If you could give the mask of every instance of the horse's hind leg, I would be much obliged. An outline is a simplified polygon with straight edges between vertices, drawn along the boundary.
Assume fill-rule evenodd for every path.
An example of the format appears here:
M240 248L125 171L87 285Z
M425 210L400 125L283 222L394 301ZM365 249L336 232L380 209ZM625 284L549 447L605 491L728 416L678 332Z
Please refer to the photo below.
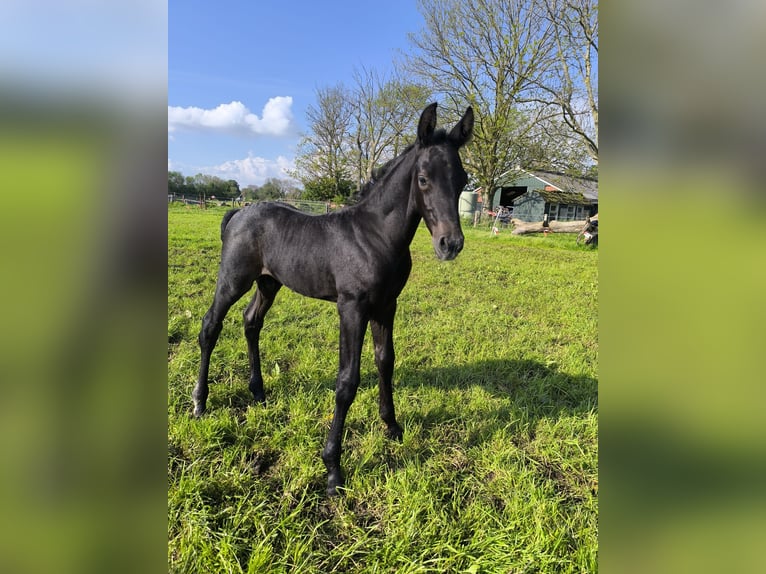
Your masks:
M223 273L219 273L219 277L213 302L202 321L202 327L198 337L201 354L200 368L198 380L191 394L194 402L194 416L198 417L202 415L206 408L206 403L209 391L208 386L208 378L210 358L221 331L224 317L232 305L238 300L252 287L253 279L244 275L227 277L222 281Z
M255 400L261 403L265 402L265 395L261 367L259 345L259 338L265 317L282 285L270 276L262 276L257 280L258 288L252 300L243 313L245 335L247 340L250 369L250 375L249 388Z
M378 316L373 318L370 323L374 344L375 360L379 376L379 414L387 426L386 435L390 438L401 441L403 434L402 428L396 420L393 399L393 376L395 355L392 335L396 304L396 302Z

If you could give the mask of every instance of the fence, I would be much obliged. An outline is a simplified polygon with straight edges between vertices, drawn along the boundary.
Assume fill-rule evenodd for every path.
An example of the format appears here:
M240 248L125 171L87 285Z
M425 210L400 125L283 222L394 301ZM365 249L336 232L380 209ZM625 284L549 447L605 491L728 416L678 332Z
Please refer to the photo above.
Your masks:
M203 200L199 198L199 196L194 197L190 197L182 195L176 194L168 194L168 203L176 202L180 202L186 204L202 205L203 204ZM206 199L204 202L206 205L211 204L218 203L217 200Z
M200 207L215 206L222 206L241 207L252 204L251 202L245 202L236 198L223 200L207 198L203 199L198 196L191 197L177 194L168 194L168 203L179 202L189 205L199 205ZM315 214L326 214L344 207L332 203L317 201L286 199L281 199L276 201L290 205L304 212ZM260 203L258 201L252 203Z
M323 214L338 210L341 207L330 203L317 201L301 200L292 200L284 199L279 201L293 206L302 211L315 214Z

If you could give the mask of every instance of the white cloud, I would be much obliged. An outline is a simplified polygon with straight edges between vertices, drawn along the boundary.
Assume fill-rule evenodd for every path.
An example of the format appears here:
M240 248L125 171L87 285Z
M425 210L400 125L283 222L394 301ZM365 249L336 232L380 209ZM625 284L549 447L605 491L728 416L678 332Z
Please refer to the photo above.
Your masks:
M212 109L206 109L195 107L185 107L168 106L168 131L172 132L178 129L184 129L265 135L284 135L289 132L293 118L291 109L292 103L292 97L286 96L278 96L269 99L264 106L260 117L249 110L242 102L234 101L227 104L222 104Z
M243 187L250 185L263 185L268 178L291 179L286 171L294 169L294 160L279 155L276 159L270 159L249 155L247 158L227 161L219 165L200 168L200 172L220 177L224 179L234 179Z

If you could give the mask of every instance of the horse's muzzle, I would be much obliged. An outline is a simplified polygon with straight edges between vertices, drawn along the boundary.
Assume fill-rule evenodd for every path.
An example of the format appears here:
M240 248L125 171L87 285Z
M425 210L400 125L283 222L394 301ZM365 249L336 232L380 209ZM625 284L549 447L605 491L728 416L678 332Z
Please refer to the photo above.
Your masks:
M455 259L462 249L464 242L464 238L462 234L454 236L443 235L433 238L433 245L435 253L439 260L446 261Z

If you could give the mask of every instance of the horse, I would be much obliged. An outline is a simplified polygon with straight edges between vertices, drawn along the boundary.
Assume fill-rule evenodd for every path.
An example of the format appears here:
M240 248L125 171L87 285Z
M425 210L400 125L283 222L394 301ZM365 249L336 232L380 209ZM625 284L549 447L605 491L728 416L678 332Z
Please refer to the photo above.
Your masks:
M371 328L379 387L379 413L386 426L386 437L401 441L404 433L395 416L392 384L394 364L393 327L398 298L408 279L412 264L409 247L422 218L431 234L433 249L438 260L453 260L463 248L464 242L457 201L468 180L458 152L472 137L475 114L470 106L452 130L437 129L436 102L426 107L419 118L416 141L376 173L376 180L368 185L355 205L325 215L310 215L278 202L264 202L226 212L221 223L222 251L213 301L203 318L198 340L201 353L199 376L192 393L195 418L204 414L208 393L208 375L211 355L229 308L256 284L257 288L243 314L250 369L249 388L257 404L266 402L260 360L259 338L266 315L282 285L302 295L334 302L340 318L339 367L335 385L335 406L330 431L321 456L327 470L327 494L332 497L345 482L340 463L344 423L360 382L360 356L368 323Z

